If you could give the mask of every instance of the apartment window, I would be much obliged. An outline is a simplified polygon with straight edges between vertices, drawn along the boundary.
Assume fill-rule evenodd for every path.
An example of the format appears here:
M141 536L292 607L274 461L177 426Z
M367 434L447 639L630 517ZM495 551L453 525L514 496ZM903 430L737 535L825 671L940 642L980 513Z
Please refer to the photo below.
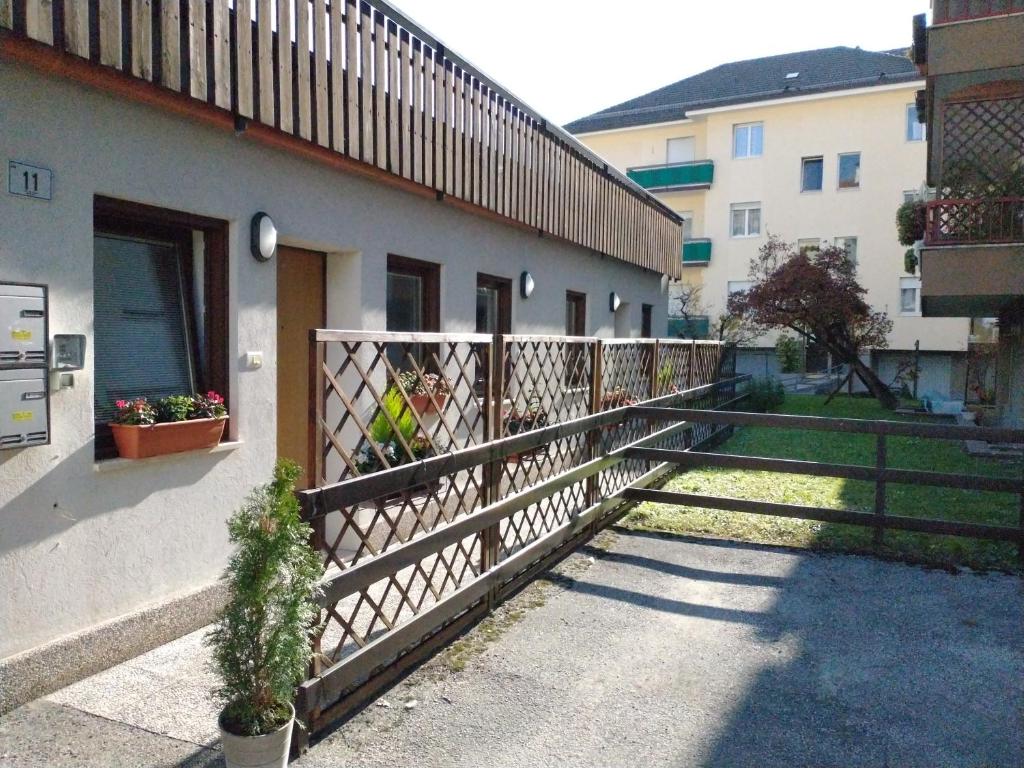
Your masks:
M728 295L749 291L753 286L753 282L748 280L742 280L738 281L728 281L727 285Z
M805 192L812 191L821 191L823 186L823 157L809 157L802 160L801 191Z
M666 163L671 164L693 162L695 159L695 137L669 138L666 143Z
M682 224L683 240L689 240L693 238L693 212L691 211L678 212L682 220Z
M759 157L763 155L763 123L738 124L734 126L734 158L740 158Z
M511 287L512 283L510 279L482 274L478 274L477 285L476 332L494 334L498 333L505 334L511 333Z
M760 235L761 229L761 206L760 202L732 204L731 208L731 237L752 237Z
M920 315L921 311L920 298L920 294L921 282L919 278L900 278L900 313L904 315Z
M855 153L846 153L838 155L838 175L839 181L838 185L840 189L857 188L860 186L860 165L861 157L859 152Z
M642 304L642 314L641 337L644 338L653 338L653 305L647 304Z
M906 106L906 141L918 142L926 140L926 125L918 121L918 112L915 104L911 104Z
M805 239L798 239L797 243L798 251L802 253L802 252L811 250L816 251L820 250L821 242L820 238L807 238Z
M98 197L94 206L94 416L96 424L95 458L110 458L116 454L108 424L114 414L114 401L144 397L150 400L170 395L215 390L227 397L227 224L221 221Z
M834 243L836 247L845 250L850 260L855 267L857 264L857 237L836 237Z

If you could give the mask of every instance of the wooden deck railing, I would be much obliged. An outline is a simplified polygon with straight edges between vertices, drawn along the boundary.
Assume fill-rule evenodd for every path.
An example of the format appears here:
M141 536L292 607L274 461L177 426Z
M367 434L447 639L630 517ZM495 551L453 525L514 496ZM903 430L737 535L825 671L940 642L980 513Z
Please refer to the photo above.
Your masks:
M1024 0L933 0L933 24L936 25L1024 12Z
M382 0L262 0L239 2L215 0L0 0L0 51L15 56L18 38L33 41L63 54L190 97L196 103L234 113L241 128L249 120L393 176L538 231L651 270L678 276L682 229L679 216Z
M1024 197L994 197L990 198L955 199L943 199L927 202L926 245L996 244L1005 243L1024 243Z

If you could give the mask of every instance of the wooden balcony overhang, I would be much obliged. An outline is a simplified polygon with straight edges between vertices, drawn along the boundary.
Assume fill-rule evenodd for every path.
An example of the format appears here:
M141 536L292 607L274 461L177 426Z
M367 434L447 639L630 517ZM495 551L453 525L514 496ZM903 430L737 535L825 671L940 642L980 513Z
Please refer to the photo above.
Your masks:
M0 57L185 116L262 143L437 200L660 273L679 276L683 223L676 213L382 0L313 0L294 4L257 0L252 16L248 2L231 9L228 0L165 0L160 5L109 0L0 0ZM291 56L280 56L279 33L291 38Z

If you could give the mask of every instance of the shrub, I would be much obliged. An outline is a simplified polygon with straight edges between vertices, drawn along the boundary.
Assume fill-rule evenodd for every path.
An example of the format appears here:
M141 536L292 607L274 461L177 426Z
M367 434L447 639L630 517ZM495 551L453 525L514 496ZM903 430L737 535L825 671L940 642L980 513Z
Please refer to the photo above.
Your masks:
M785 400L785 391L783 385L776 379L771 377L753 378L747 389L747 399L742 403L743 410L761 413L765 413L781 406Z
M918 257L915 249L912 247L905 251L904 258L904 269L909 274L915 274L918 263Z
M218 622L207 638L222 685L214 691L225 707L220 720L227 731L244 736L264 735L284 725L291 715L290 706L296 685L304 679L311 657L310 632L317 622L318 610L314 602L323 570L319 557L308 544L312 529L301 520L293 488L301 469L291 461L278 460L272 483L256 488L229 521L230 540L237 546L223 577L228 586L229 600Z
M926 203L921 200L912 200L904 203L897 209L896 220L899 243L905 246L911 246L916 242L924 238L926 226Z
M795 373L799 371L802 363L802 349L798 340L790 335L783 333L778 338L776 345L776 354L779 361L782 373Z

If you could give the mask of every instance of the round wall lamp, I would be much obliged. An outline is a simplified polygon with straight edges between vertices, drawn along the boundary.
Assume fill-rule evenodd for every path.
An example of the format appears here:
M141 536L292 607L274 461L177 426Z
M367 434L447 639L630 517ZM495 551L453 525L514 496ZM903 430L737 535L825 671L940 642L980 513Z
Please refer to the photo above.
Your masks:
M527 271L522 271L520 278L520 294L523 299L529 299L533 292L535 287L535 282L533 276Z
M276 253L278 236L276 227L269 215L263 212L259 212L253 216L251 223L251 251L253 256L257 261L266 262L273 258Z
M621 304L621 300L617 293L613 291L609 296L609 308L612 313L616 312L619 308Z

